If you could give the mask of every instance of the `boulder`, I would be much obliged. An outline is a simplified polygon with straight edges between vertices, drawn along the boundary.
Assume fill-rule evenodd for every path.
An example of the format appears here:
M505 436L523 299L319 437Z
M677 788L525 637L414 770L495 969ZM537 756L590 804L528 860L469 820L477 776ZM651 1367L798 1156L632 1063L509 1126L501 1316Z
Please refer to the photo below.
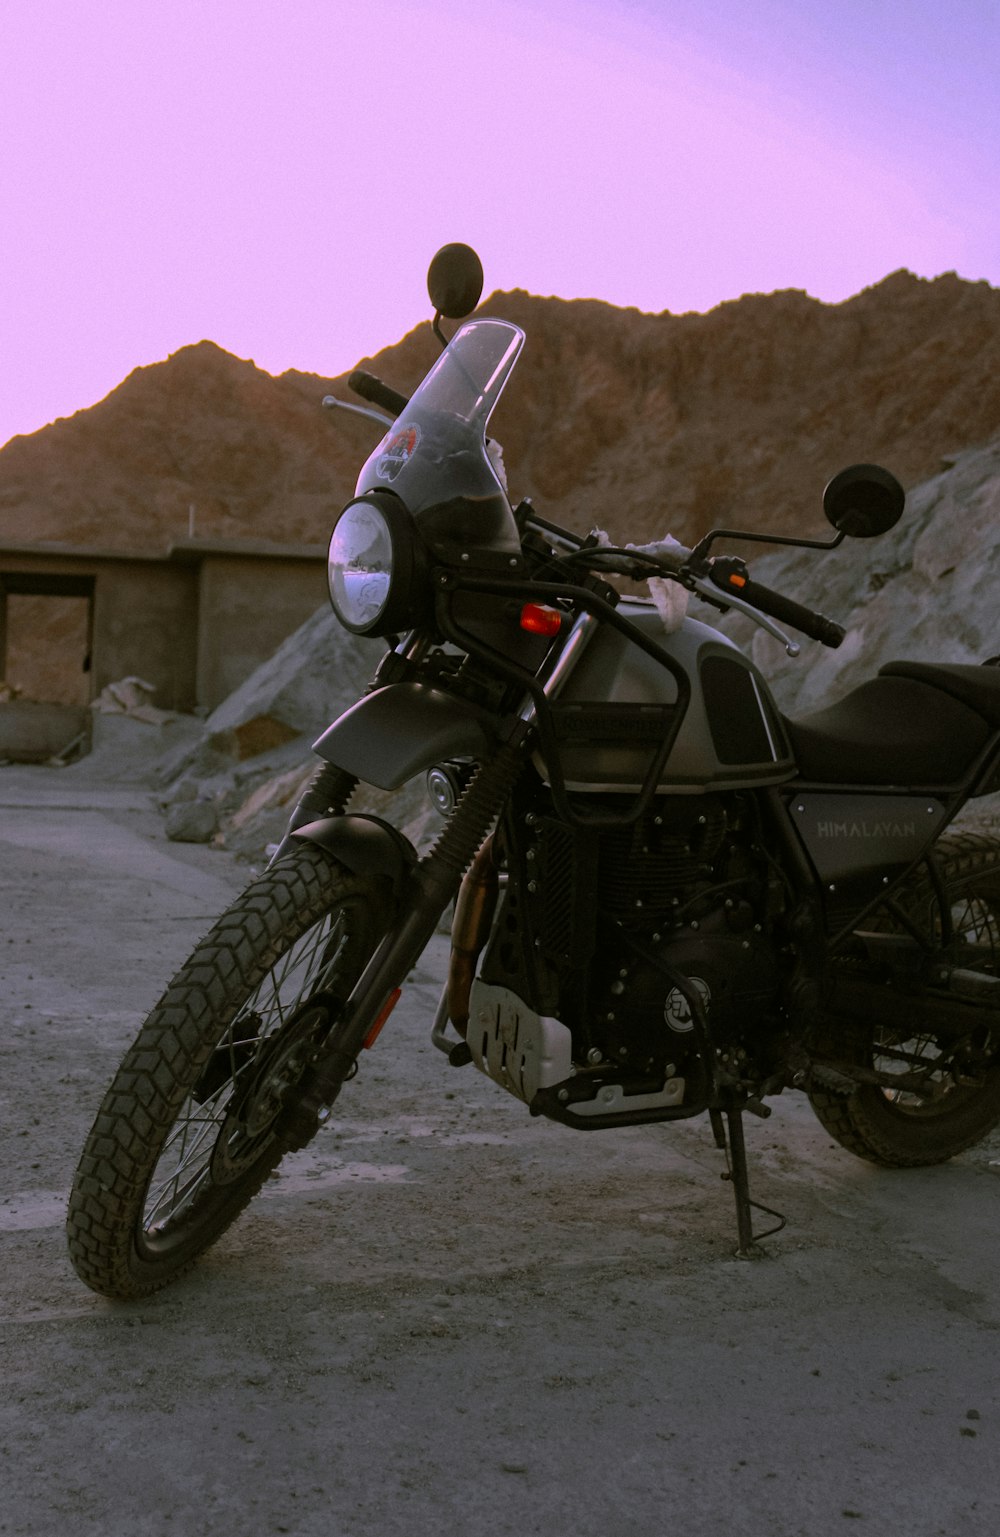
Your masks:
M198 799L178 801L168 808L165 819L165 832L170 841L190 843L208 843L218 828L218 819L215 806L211 801Z
M949 456L943 470L911 491L901 521L887 534L871 540L849 539L830 553L794 548L758 557L747 546L727 545L751 560L752 577L843 624L848 632L840 648L831 650L795 634L803 646L799 658L789 658L780 644L741 616L731 615L720 626L745 645L767 678L782 710L795 717L832 703L894 659L977 664L1000 652L1000 447L999 439L982 448Z
M277 747L305 732L317 737L333 719L360 696L385 649L385 643L353 637L340 626L329 607L323 607L286 639L273 655L206 718L205 741L212 748L241 761Z

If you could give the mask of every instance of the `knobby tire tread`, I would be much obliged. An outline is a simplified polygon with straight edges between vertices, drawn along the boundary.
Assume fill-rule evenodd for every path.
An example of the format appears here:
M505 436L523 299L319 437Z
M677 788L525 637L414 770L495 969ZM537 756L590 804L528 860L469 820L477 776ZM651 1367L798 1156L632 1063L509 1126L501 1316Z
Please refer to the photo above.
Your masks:
M995 1069L991 1084L984 1088L963 1132L956 1123L948 1126L931 1118L910 1122L905 1130L921 1127L922 1146L917 1148L914 1136L893 1137L891 1123L879 1127L864 1108L880 1091L865 1085L848 1096L816 1087L809 1091L810 1104L820 1123L838 1144L861 1159L885 1168L924 1167L942 1163L977 1144L1000 1119L1000 1070ZM1000 886L1000 843L992 836L971 832L953 832L941 840L935 851L945 889L953 896L974 895L972 883L976 878L996 881ZM871 1046L872 1021L859 1021L853 1043L862 1052ZM925 879L915 890L926 897L930 883Z
M188 1094L237 1010L291 943L346 895L364 892L364 880L350 875L322 850L303 842L289 855L261 874L217 921L172 980L126 1054L101 1105L79 1162L67 1212L67 1234L71 1261L82 1280L95 1291L122 1301L147 1295L183 1274L249 1203L284 1154L277 1144L227 1191L216 1223L207 1225L209 1236L190 1253L159 1263L138 1260L133 1234L162 1147Z

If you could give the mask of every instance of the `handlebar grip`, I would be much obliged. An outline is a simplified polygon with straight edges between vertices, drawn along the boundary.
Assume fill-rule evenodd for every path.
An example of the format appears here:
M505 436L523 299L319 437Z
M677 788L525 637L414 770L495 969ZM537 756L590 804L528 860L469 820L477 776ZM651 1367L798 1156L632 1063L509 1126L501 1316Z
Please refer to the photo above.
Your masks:
M405 410L409 402L408 398L384 383L381 379L362 370L355 370L349 376L347 382L349 388L363 398L384 409L397 417Z
M845 629L837 623L781 594L735 571L712 573L713 582L724 591L729 591L754 607L832 649L839 647L846 634Z

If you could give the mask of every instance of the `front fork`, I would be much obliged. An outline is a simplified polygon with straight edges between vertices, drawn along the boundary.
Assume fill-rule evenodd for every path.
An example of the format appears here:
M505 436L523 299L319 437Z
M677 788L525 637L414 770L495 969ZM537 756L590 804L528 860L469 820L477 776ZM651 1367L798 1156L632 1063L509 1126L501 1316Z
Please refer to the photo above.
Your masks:
M360 1051L374 1026L391 1009L394 991L416 963L432 937L442 912L456 895L465 872L506 803L526 762L526 745L532 733L538 709L530 698L521 710L508 737L495 754L480 766L431 851L414 866L402 891L397 911L402 915L378 945L317 1058L302 1081L296 1102L285 1109L277 1128L279 1138L290 1151L305 1146L325 1120L343 1082L352 1075ZM578 615L541 683L543 693L549 701L559 693L599 625L597 617L586 612Z
M343 1082L350 1076L372 1024L390 1004L392 993L418 960L432 936L443 911L456 894L464 874L510 794L524 765L529 725L520 719L510 739L479 769L431 851L414 866L399 902L401 917L377 947L320 1054L303 1081L297 1101L284 1112L278 1135L289 1150L304 1146L326 1118Z

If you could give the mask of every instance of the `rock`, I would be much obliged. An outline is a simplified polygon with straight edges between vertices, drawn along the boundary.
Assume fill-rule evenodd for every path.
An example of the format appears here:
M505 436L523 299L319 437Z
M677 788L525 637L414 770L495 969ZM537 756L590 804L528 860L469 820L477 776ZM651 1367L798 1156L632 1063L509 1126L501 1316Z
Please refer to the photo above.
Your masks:
M91 708L102 713L115 713L134 714L149 707L156 692L155 685L135 675L130 675L106 686L92 703ZM160 712L166 716L171 712Z
M217 830L218 820L214 804L208 800L180 801L169 807L165 820L166 835L171 841L193 843L208 843Z
M199 798L199 783L193 776L184 776L173 785L168 795L161 800L160 804L165 808L175 805L193 801Z
M241 760L279 746L306 731L317 737L327 725L361 694L385 649L384 641L364 641L343 630L328 607L323 607L282 643L278 650L208 717L204 726L208 744Z
M848 540L829 553L794 548L752 559L752 575L766 585L826 614L847 628L846 639L835 651L803 638L801 656L789 659L780 644L738 615L723 620L720 626L745 645L765 674L782 709L790 715L805 714L832 702L877 672L882 664L896 659L977 664L1000 651L996 595L1000 585L1000 438L985 447L957 455L951 467L919 485L909 494L902 519L891 532L872 540Z
M995 594L1000 581L1000 545L995 532L1000 511L1000 442L956 455L951 466L914 488L898 526L877 540L848 540L831 552L793 548L751 559L756 578L845 624L849 633L835 652L803 638L801 657L791 660L780 645L741 616L723 618L695 603L691 613L728 631L750 650L787 714L804 714L838 698L892 658L979 662L1000 650ZM356 700L373 665L372 646L364 653L322 609L208 719L203 740L182 766L185 776L172 796L211 791L219 800L227 847L254 862L283 837L290 810L316 767L308 746L327 720ZM359 786L350 807L384 816L402 830L423 853L442 827L420 777L393 794ZM240 763L234 735L260 721L285 718L289 729L308 721L309 733ZM977 802L977 814L996 816L989 806ZM229 762L229 778L219 772Z

